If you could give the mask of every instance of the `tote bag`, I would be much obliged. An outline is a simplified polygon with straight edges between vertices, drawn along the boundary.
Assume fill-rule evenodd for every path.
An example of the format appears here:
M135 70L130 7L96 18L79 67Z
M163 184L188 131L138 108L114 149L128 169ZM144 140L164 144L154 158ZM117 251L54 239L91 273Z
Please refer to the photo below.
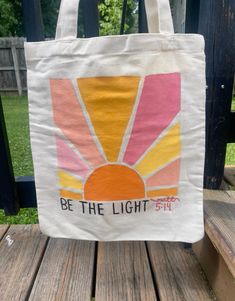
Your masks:
M42 232L50 236L89 240L158 240L194 242L202 238L204 232L203 219L203 182L205 119L205 69L204 40L202 36L191 34L174 34L169 3L167 0L145 0L149 33L118 36L107 36L81 39L77 37L77 21L79 0L62 0L59 15L55 40L42 42L26 43L25 48L27 64L30 128L40 226Z

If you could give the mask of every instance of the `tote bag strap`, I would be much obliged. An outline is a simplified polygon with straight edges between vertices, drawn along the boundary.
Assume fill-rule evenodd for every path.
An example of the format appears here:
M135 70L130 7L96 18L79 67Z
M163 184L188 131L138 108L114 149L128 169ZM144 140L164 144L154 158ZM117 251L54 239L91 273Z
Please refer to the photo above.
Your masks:
M149 33L157 33L170 34L174 33L173 25L170 7L169 0L145 0L145 4L146 10ZM56 39L67 38L77 38L77 26L78 12L79 4L80 0L61 0L59 15L57 24L56 35Z

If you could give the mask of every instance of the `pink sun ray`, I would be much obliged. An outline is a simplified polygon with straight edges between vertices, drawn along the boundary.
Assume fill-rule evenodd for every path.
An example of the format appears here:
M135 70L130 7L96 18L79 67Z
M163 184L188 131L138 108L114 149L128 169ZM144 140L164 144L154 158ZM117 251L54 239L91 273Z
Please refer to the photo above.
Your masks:
M58 168L66 170L75 173L80 176L83 177L87 175L89 173L90 169L66 143L58 137L56 137L57 152L58 164Z
M83 158L88 162L94 167L106 163L103 157L100 153L95 143L88 125L87 121L84 116L82 109L79 103L73 86L71 80L65 79L52 79L50 81L52 100L53 109L54 115L54 120L57 126L61 129L63 133L79 151Z
M125 153L123 161L130 165L134 165L138 159L139 159L158 137L161 133L172 121L180 110L180 73L172 73L170 74L159 74L146 76L139 104L137 110L131 134Z
M179 182L180 170L180 159L177 159L165 167L158 171L153 175L148 178L146 182L148 189L149 187L166 186L178 186Z

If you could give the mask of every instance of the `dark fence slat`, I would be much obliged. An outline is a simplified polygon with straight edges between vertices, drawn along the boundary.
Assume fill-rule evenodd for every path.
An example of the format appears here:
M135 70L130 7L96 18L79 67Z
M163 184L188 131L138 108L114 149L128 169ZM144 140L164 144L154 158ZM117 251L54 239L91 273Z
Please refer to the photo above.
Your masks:
M138 21L139 25L139 33L147 33L148 31L147 19L146 15L145 4L144 0L139 0L139 17Z
M206 74L208 87L207 92L206 115L207 122L206 141L206 151L205 170L204 187L210 189L219 189L223 176L226 151L226 146L230 123L231 105L235 65L235 28L234 24L235 6L235 0L219 1L209 0L200 2L200 10L198 32L204 35L206 43L206 56L207 70Z
M25 176L21 177L16 177L15 180L15 189L16 189L19 202L19 207L22 208L36 208L37 206L36 190L35 185L34 177L32 176ZM0 209L4 209L5 208L4 204L0 202ZM13 215L18 212L12 212L12 211L9 213Z
M122 13L121 21L120 34L122 35L124 34L125 26L126 17L127 9L127 0L123 0L123 4Z
M4 209L6 215L12 215L16 214L19 210L19 205L16 190L13 171L10 152L9 147L8 140L5 123L1 99L0 97L0 155L0 160L1 164L0 173L0 208Z
M200 4L200 0L194 1L196 0L187 0L186 3L186 13L185 28L185 32L188 33L196 33L198 32L199 18Z
M81 7L83 15L84 26L85 36L86 38L99 36L99 21L98 4L98 0L82 0L81 3Z
M26 31L27 41L31 42L44 40L44 35L43 22L41 9L40 0L22 0L23 14L23 18L25 30Z
M17 90L20 95L26 90L26 70L24 54L24 38L13 37L11 38L6 38L2 37L4 38L0 38L0 94L4 95L5 94L10 94L12 93L17 94Z
M228 135L227 140L228 143L234 143L235 141L235 112L232 112L230 115L230 122Z
M16 177L16 184L17 192L19 197L20 207L23 208L33 208L37 207L37 203L36 192L34 177L32 176L24 176L22 177Z

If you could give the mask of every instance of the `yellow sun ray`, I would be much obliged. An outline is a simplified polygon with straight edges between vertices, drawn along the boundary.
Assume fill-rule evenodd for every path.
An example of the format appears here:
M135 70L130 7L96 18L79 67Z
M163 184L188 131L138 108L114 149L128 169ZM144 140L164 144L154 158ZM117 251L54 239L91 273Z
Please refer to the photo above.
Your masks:
M163 188L165 189L161 189L155 190L147 191L147 197L153 197L170 196L174 196L178 195L178 188Z
M152 173L162 166L171 161L175 158L180 155L181 146L180 141L180 124L176 123L173 127L171 127L165 136L151 149L147 153L141 161L135 166L135 170L142 176L146 176Z
M69 188L73 188L79 190L81 190L83 186L83 185L82 181L79 180L68 173L64 171L60 170L58 173L59 181L59 185L62 187Z
M80 193L75 193L67 190L61 189L60 192L60 196L63 198L75 200L81 200L82 198L82 194Z
M78 79L77 81L80 92L96 134L103 148L109 162L117 162L124 134L130 118L136 99L140 78L132 76L124 76L122 77L107 77L85 78Z

